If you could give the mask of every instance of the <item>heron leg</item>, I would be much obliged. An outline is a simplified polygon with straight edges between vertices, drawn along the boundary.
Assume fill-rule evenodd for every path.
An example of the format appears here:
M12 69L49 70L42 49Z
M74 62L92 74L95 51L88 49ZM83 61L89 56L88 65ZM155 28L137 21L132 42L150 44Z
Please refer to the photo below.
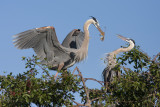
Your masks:
M58 74L58 73L57 71L54 77L55 80L56 78Z
M58 67L58 70L59 71L63 68L64 64L65 63L60 63ZM58 71L57 73L56 73L54 78L55 80L58 74Z

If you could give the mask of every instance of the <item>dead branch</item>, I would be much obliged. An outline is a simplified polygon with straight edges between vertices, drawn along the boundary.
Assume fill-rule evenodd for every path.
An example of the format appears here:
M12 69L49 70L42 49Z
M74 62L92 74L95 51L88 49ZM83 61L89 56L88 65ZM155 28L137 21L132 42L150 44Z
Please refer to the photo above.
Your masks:
M105 82L97 80L93 78L84 78L85 83L87 80L92 80L97 82L103 86L104 86L103 83Z
M79 67L76 67L73 72L72 74L75 74L73 73L77 70L78 73L80 77L83 84L84 90L86 94L87 99L87 103L84 105L85 104L81 104L74 101L74 103L76 103L78 107L79 106L83 106L81 105L91 107L91 101L89 97L89 92L85 84L85 81L79 69L77 68Z
M160 52L153 58L152 62L153 60L155 62L157 57L160 56Z
M72 99L71 100L76 104L78 105L73 105L73 107L85 106L85 105L77 102Z
M73 70L72 74L74 74L75 70L76 71L78 67L77 67Z
M99 98L95 98L90 101L94 101L100 99L104 99L106 97L97 97Z

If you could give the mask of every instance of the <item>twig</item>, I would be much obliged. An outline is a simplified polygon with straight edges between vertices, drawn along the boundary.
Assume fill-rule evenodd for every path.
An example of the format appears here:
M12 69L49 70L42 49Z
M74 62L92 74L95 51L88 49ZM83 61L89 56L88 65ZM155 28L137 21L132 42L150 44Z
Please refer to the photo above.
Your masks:
M87 99L87 104L84 105L87 105L90 106L88 105L92 106L90 104L91 102L89 98L89 93L87 88L86 87L84 79L79 69L77 68L78 73L79 71L79 76L80 76L83 84L86 95Z
M75 106L74 104L73 107L83 106L85 106L85 105L77 102L72 99L71 100L76 104L78 105Z
M79 68L76 66L72 73L72 74L76 73L74 72Z
M92 80L97 82L103 86L104 86L103 83L105 82L97 80L93 78L84 78L85 83L87 80Z
M90 101L93 101L104 98L106 97L97 97L99 98L95 98Z
M153 58L155 59L151 60L155 62L157 57L160 56L160 52Z
M77 68L79 67L76 67L73 72L72 75L77 69L77 73L78 72L80 77L83 84L84 90L86 94L87 99L87 103L83 106L85 106L91 107L91 100L89 98L89 92L87 88L86 89L85 81L79 69ZM78 102L77 104L79 104Z

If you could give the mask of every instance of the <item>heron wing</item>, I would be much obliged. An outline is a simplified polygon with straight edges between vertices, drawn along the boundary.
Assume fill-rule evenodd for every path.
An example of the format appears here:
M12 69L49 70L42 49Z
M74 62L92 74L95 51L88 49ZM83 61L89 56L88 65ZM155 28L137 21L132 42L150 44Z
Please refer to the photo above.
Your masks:
M109 82L110 78L109 80L110 77L109 76L109 70L110 72L109 67L107 67L103 70L102 74L104 81L105 82Z
M40 27L42 28L33 29L20 33L16 35L15 36L15 41L14 43L17 48L22 49L33 48L38 57L42 62L44 64L46 64L50 66L58 66L59 63L67 61L70 58L69 54L69 50L68 52L67 48L63 48L63 47L59 42L56 35L55 30L53 27Z
M80 32L80 29L75 29L71 31L66 37L62 43L63 46L69 48L79 49L81 46L84 39L84 34L81 30Z

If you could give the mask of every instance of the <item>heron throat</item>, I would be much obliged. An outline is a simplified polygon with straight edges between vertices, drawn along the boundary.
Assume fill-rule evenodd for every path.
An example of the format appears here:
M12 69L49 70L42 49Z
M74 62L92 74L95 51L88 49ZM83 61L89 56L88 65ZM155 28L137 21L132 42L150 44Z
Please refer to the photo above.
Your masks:
M116 55L120 53L121 52L127 52L134 48L135 44L132 42L128 43L131 44L126 48L120 48L114 51L115 56Z
M81 49L80 47L77 53L78 54L77 58L78 57L77 61L79 62L83 60L87 57L88 52L89 38L89 29L88 31L89 26L94 22L92 21L94 20L90 19L86 21L83 28L84 30L84 40L81 46Z

